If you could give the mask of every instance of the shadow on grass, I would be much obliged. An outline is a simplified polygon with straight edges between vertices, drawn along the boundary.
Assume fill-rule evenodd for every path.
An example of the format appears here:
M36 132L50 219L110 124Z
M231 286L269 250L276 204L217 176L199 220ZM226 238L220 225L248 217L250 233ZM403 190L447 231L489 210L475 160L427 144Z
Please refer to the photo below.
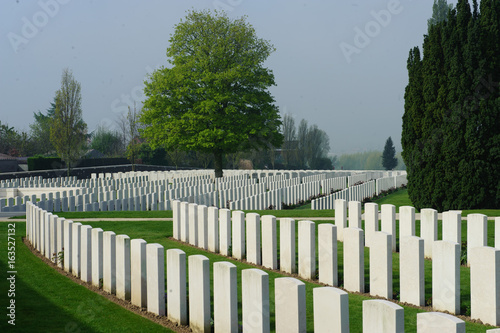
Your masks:
M27 277L30 273L29 266L19 264L17 267L17 273L15 281L15 297L10 298L6 297L9 289L9 284L6 278L1 279L0 284L0 289L3 295L2 300L2 320L0 323L0 332L97 332L96 330L76 318L43 294L31 286L37 280L41 282L37 285L40 288L46 287L47 274L35 277L36 276ZM75 304L77 310L90 320L95 316L100 307L96 302L92 300L85 299ZM7 308L11 299L15 299L15 326L8 323ZM46 291L51 294L51 298L65 298L64 290L54 290L49 286ZM7 263L4 261L0 261L0 272L7 272ZM19 252L23 251L19 247L23 247L28 251L24 244L16 244ZM16 240L21 238L16 237Z

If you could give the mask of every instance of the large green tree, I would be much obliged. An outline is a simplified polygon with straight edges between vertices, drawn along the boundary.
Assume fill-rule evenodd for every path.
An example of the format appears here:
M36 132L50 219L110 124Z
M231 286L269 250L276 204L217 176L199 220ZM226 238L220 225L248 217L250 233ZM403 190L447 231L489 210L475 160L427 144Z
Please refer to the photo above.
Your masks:
M467 0L459 0L455 8L448 9L445 19L437 19L429 21L428 31L424 38L423 56L418 48L411 49L407 64L409 80L405 93L405 109L402 136L403 156L408 172L408 190L412 202L417 208L432 207L440 210L482 208L491 208L500 206L500 19L500 2L496 0L482 0L479 6L476 0L472 1L472 8ZM439 5L434 7L433 18L442 18L444 6L440 0Z
M181 150L185 151L189 150L213 154L216 177L222 177L223 159L224 155L249 150L281 145L282 137L279 131L281 123L278 109L274 104L274 99L267 89L275 84L273 72L264 67L264 62L275 48L267 41L257 37L255 30L244 18L230 19L224 12L196 11L189 11L185 19L176 25L167 50L170 65L153 72L145 83L145 91L146 99L141 121L145 126L143 133L153 147L162 146L168 151Z
M87 124L82 120L81 97L81 84L73 78L72 72L68 69L64 69L61 80L61 87L56 93L55 111L50 130L50 139L58 154L67 166L67 173L69 177L72 163L76 162L83 154L86 142Z
M382 155L382 166L383 166L385 170L392 170L397 166L398 162L394 145L391 137L389 137L386 141Z

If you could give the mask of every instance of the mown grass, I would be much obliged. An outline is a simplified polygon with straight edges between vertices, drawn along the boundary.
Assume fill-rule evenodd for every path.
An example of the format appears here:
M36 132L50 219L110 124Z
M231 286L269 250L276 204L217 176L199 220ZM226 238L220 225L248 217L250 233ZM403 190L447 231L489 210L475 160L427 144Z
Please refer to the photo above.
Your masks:
M75 283L57 272L31 253L22 241L25 234L25 222L15 222L9 223L0 223L0 268L2 273L0 281L1 303L1 309L0 332L172 332L167 329L127 310L99 295ZM7 296L9 285L4 273L11 270L7 266L7 241L8 233L7 228L11 223L15 224L15 248L16 252L15 269L17 271L15 287L15 301L16 309L15 326L8 324L6 313L10 300Z
M399 211L399 207L404 206L412 206L411 201L408 195L408 190L406 189L400 189L395 192L391 194L379 199L374 201L375 203L379 204L379 206L383 204L391 204L395 206L396 206L396 211Z

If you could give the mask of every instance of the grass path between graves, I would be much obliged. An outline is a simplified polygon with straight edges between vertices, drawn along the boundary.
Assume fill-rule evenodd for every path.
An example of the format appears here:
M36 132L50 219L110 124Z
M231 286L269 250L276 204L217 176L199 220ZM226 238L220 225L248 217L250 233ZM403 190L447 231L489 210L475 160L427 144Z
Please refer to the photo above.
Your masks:
M0 223L0 308L0 332L146 332L172 332L164 327L133 313L61 275L33 254L21 240L25 235L25 222ZM14 295L8 296L11 286L7 278L12 275L6 272L13 270L8 267L8 228L12 227L11 223L15 225L15 268L15 280ZM15 300L15 326L8 323L7 313L11 300Z

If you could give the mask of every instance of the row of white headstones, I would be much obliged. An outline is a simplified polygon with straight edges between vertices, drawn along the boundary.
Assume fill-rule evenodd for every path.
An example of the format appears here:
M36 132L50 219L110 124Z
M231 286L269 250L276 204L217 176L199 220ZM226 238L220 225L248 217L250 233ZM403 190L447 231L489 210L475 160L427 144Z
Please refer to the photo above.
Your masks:
M287 179L291 175L299 175L303 173L298 172L267 176L259 178L259 183L253 186L241 185L242 181L258 181L247 174L225 177L222 182L214 182L206 174L194 175L187 173L175 173L177 178L169 179L171 172L154 172L123 174L118 173L108 175L116 178L96 178L80 180L69 177L43 179L43 183L38 179L15 179L0 183L0 192L7 189L16 190L16 194L11 193L6 202L0 199L0 210L8 212L20 212L26 210L25 203L31 201L43 209L56 212L63 211L167 210L171 209L170 201L175 199L223 207L230 201L231 209L266 209L271 205L280 209L281 203L294 204L326 191L342 189L356 180L385 176L384 172L366 172L338 178L338 174L349 174L349 172L341 173L337 172L323 173ZM369 195L365 192L363 198Z
M175 238L212 252L231 256L236 259L244 259L253 264L289 273L296 273L304 279L316 279L316 262L318 262L319 282L336 287L338 282L337 241L343 241L343 268L344 288L349 291L364 292L364 245L370 248L370 289L370 295L393 299L392 252L395 248L396 222L395 206L382 204L382 231L378 231L378 204L371 203L365 204L365 230L361 229L361 202L349 202L349 227L347 227L346 201L338 200L335 225L328 223L318 224L318 253L316 257L316 224L311 221L299 221L297 227L293 219L283 217L279 222L279 267L277 254L278 242L276 217L269 215L261 217L253 212L246 215L242 212L174 201L173 206L174 217L173 234ZM424 257L432 258L432 305L435 310L460 314L460 261L461 217L459 212L444 212L443 217L443 240L437 240L438 220L437 210L423 209L421 213L421 238L415 236L415 208L407 206L400 209L399 223L400 257L400 301L420 306L425 306ZM468 248L471 279L471 317L493 325L500 325L500 277L496 273L500 266L500 249L486 246L487 216L480 214L471 214L467 216ZM500 241L500 218L496 218L497 246ZM298 254L296 250L296 229L298 233ZM297 255L298 265L295 261Z

